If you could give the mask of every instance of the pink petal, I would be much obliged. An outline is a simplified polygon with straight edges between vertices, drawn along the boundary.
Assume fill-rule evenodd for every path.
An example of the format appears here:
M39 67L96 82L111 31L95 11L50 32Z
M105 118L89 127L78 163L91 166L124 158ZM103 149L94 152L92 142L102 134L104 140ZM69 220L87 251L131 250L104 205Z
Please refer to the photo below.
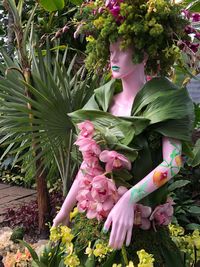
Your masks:
M99 159L103 162L108 162L109 161L111 156L110 155L110 151L106 150L105 150L101 152L99 156Z
M96 210L92 210L90 209L88 210L86 215L88 219L94 219L97 215L97 214Z
M125 187L123 186L119 186L121 187L118 187L117 191L118 191L119 196L121 196L127 192L129 190Z
M107 173L108 172L112 172L113 168L113 162L108 162L105 167Z
M149 220L149 219L142 218L141 221L141 223L140 228L144 230L146 230L150 229L151 225L150 221Z
M103 210L108 211L110 211L114 205L114 203L112 199L113 198L109 198L109 199L105 201L102 205L103 205Z
M137 204L137 209L138 207L141 213L141 217L144 218L148 218L150 215L152 210L151 207L146 206L139 204Z

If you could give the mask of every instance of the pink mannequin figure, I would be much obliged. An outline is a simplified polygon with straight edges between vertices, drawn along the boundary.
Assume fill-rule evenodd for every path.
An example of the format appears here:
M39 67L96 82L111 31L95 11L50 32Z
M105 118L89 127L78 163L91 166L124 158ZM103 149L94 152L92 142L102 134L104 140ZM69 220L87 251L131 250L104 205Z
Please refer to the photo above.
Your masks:
M104 231L107 232L111 227L111 231L109 243L110 247L116 249L120 249L124 242L127 246L130 244L132 235L134 220L134 208L136 203L161 186L179 172L181 165L181 145L180 141L171 138L163 137L162 143L163 153L163 162L153 170L137 184L130 189L122 196L109 213L104 225ZM112 104L109 110L113 115L120 116L130 116L131 112L132 104L137 93L143 86L145 82L144 63L136 64L132 63L133 49L130 48L125 50L120 50L120 41L110 45L110 60L113 78L121 79L123 88L122 92L114 96ZM76 203L76 199L79 189L79 182L83 176L80 169L75 180L59 212L54 220L53 226L56 226L60 224L67 224L69 221L69 214Z

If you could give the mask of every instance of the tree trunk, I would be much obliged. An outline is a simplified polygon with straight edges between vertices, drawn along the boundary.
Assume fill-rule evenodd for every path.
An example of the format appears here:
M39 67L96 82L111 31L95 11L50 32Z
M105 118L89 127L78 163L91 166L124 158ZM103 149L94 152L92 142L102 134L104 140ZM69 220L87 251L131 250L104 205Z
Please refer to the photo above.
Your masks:
M47 224L47 222L51 221L50 214L51 209L49 196L47 188L46 177L46 172L47 171L43 170L43 164L39 158L36 163L36 170L37 168L36 175L37 193L38 211L39 229L40 237L43 238L47 238L49 234L49 228Z
M13 16L11 11L8 11L8 16L7 33L7 52L10 57L13 58L14 52L14 43L15 35L14 31L13 26L14 21Z

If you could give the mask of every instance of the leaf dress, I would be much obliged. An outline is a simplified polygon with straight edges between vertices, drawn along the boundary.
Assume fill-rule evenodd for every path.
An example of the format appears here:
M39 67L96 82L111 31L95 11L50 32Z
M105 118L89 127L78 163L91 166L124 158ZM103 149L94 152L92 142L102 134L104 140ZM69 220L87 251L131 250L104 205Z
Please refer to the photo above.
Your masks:
M145 84L143 88L137 93L132 106L131 116L127 117L117 117L112 115L108 112L115 90L114 84L113 80L101 87L95 90L94 94L82 110L75 111L69 115L74 123L77 123L86 120L91 120L96 129L103 132L110 149L116 150L129 158L132 162L132 179L127 182L125 177L116 181L117 186L124 185L130 188L136 184L162 162L162 136L178 139L184 143L190 141L193 128L194 115L193 104L187 92L186 88L178 88L165 77L153 78L153 79ZM126 250L128 259L137 264L137 260L136 251L143 249L154 255L155 261L154 266L159 267L163 266L168 267L184 267L183 260L178 249L170 238L167 227L162 226L155 229L143 230L134 227L131 244ZM81 215L74 220L74 232L77 236L75 247L77 246L77 250L81 257L88 241L96 242L94 241L105 237L101 231L103 225L94 220L89 220ZM152 207L152 209L166 201L167 195L167 185L164 185L140 201L144 205ZM88 266L112 266L113 263L120 263L125 266L122 255L123 251L113 251L113 252L97 265L95 259L90 258ZM79 230L84 228L82 235ZM83 266L87 266L88 259Z

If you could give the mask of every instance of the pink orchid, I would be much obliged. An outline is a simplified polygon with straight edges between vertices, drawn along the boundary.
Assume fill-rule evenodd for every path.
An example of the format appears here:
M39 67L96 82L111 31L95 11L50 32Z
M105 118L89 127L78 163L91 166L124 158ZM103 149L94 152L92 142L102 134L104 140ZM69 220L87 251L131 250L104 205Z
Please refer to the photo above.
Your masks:
M154 220L155 224L160 225L167 225L171 222L173 214L174 208L173 210L173 205L174 203L172 199L170 197L165 204L157 206L152 213L150 217L150 220Z
M187 25L185 28L185 32L188 34L196 33L196 29L190 25Z
M186 10L182 10L182 14L185 18L190 19L191 15L190 11L189 11L185 9Z
M199 22L200 20L200 13L193 13L192 16L192 21L195 22Z
M75 32L74 33L74 39L77 39L80 33L80 31L83 25L83 23L79 24Z
M95 140L88 138L78 138L76 142L75 143L78 147L79 145L79 150L84 153L88 156L88 155L93 156L98 156L101 152L99 145L97 144ZM84 158L84 155L83 156Z
M106 218L108 215L110 211L113 207L115 203L111 197L102 203L95 201L91 201L88 208L87 213L86 215L88 219L92 219L95 218L99 221Z
M105 150L100 153L99 158L101 161L106 163L106 172L110 172L114 169L125 168L129 170L131 169L131 163L126 157L121 154L120 154L115 151L111 151Z
M79 190L78 194L76 198L76 199L78 202L77 206L79 211L80 212L84 212L88 209L89 205L89 204L92 199L91 195L90 190L86 189L81 189L83 190Z
M94 125L88 120L85 121L81 123L77 124L78 128L80 131L79 135L86 138L90 138L93 137L94 131Z
M90 190L91 188L91 184L93 177L89 175L85 175L79 182L79 186L80 190L83 189L85 189Z
M140 228L144 230L146 230L150 229L151 225L149 218L150 215L152 210L151 207L145 206L141 204L136 204L134 210L135 208L135 218L134 225L139 227Z
M118 195L116 187L113 181L105 176L103 175L99 175L95 177L94 178L91 183L92 188L91 189L91 196L97 201L103 203L111 196L112 196L113 200L117 201L118 197Z
M89 161L83 161L83 163L82 163L80 168L84 176L85 175L92 177L92 178L103 173L104 172L102 168L99 164L99 162L98 158L94 157Z
M122 20L123 22L123 18L120 14L120 3L125 2L122 0L107 0L105 6L106 4L106 6L109 10L111 14L115 17L116 20L119 24Z

